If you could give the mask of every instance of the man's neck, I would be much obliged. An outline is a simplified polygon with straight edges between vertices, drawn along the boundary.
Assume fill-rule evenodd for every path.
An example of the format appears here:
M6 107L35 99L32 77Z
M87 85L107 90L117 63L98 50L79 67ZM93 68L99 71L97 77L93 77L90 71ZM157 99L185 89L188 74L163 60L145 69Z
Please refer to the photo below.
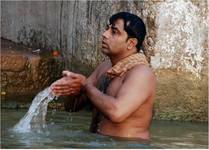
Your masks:
M137 53L138 52L133 52L135 53L127 53L123 55L120 55L109 57L112 64L113 67L117 62L118 62L123 59L129 56Z

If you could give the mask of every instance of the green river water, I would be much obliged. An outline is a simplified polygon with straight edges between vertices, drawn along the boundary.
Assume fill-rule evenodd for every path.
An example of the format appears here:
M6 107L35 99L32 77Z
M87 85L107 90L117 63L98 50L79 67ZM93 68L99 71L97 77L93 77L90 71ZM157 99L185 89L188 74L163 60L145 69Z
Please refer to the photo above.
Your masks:
M82 111L73 113L69 113L64 111L48 110L47 117L47 129L41 133L26 133L22 134L18 133L15 133L10 130L24 115L27 111L27 109L21 109L17 110L13 109L1 109L1 147L4 148L57 148L208 148L208 123L199 123L166 121L152 121L151 131L152 139L150 144L143 144L139 141L130 141L120 140L109 137L91 133L88 131L91 119L91 112L86 111Z

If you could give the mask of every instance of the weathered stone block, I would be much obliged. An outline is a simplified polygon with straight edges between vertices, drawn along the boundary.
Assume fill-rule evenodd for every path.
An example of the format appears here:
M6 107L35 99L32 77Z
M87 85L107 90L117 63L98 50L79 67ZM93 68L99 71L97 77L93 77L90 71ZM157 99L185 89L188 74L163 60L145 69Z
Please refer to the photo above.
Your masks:
M27 57L20 54L14 54L2 53L1 56L1 70L4 71L15 71L15 72L19 71L23 71L26 65L27 61Z
M207 121L208 119L208 87L207 83L208 79L207 76L203 76L201 80L197 80L191 73L179 72L175 70L167 69L162 69L157 71L156 72L157 82L157 86L155 102L155 111L154 118L160 120L175 120L186 121L184 120L191 121Z
M43 54L45 55L39 54L34 54L30 52L26 51L26 49L21 46L22 50L22 51L17 50L20 49L20 45L16 45L12 42L10 42L6 40L1 40L2 46L1 63L3 64L1 68L1 94L3 98L3 100L9 99L13 97L20 97L25 95L26 97L37 94L37 93L45 87L49 86L53 81L60 77L62 70L63 64L62 66L62 61L61 57L54 58L54 57L49 55ZM26 101L31 101L31 99L23 99ZM11 49L11 48L8 47L12 47L12 52Z

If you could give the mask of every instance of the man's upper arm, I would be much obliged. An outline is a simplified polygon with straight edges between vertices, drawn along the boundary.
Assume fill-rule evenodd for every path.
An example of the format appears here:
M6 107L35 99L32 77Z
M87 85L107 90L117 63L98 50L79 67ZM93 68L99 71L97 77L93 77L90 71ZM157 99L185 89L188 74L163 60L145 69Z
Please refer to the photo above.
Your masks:
M116 96L116 98L117 102L116 102L118 110L118 114L120 114L123 119L127 118L128 116L139 108L139 106L145 102L151 94L155 83L154 76L151 70L145 66L140 65L135 67L127 74L127 76L119 91Z

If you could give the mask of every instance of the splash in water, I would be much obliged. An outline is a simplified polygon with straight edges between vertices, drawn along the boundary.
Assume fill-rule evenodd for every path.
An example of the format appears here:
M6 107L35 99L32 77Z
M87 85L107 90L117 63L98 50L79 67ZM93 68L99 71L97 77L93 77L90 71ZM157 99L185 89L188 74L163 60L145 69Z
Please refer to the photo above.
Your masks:
M47 113L47 109L48 103L54 99L55 97L55 96L52 91L50 87L47 88L39 93L38 94L33 100L31 105L28 111L22 119L14 126L13 131L22 133L34 131L36 132L40 132L42 129L46 128L45 118Z

